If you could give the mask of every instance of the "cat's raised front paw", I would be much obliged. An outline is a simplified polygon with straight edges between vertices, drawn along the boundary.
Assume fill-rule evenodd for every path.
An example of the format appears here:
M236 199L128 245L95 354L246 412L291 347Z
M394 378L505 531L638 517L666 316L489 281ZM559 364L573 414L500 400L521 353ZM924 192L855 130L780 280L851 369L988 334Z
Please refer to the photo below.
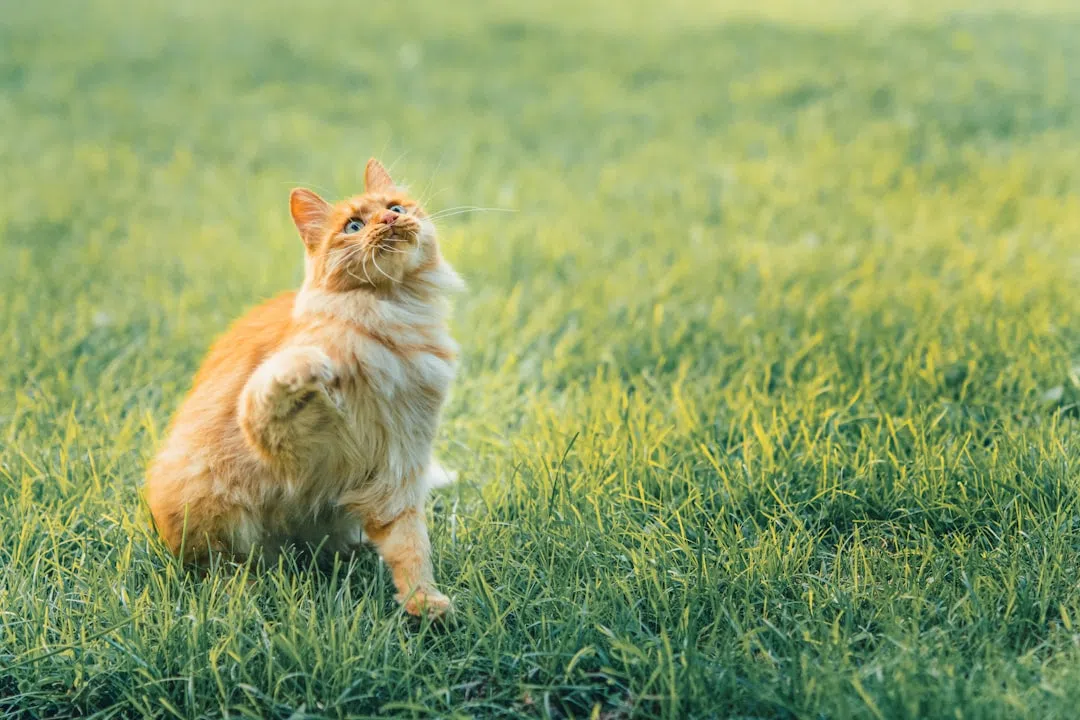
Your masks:
M274 409L274 415L281 417L291 415L319 393L326 394L335 377L332 361L321 349L313 347L302 347L283 351L271 358L266 369L271 378L269 392Z

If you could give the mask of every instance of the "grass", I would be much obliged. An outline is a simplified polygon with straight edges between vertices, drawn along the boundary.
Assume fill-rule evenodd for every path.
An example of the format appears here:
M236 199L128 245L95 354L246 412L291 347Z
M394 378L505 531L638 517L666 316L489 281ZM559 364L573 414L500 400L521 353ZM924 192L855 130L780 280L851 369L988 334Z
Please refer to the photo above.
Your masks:
M667 717L1073 717L1080 695L1080 15L1067 3L799 3L625 2L331 4L93 1L7 4L0 18L0 698L4 717ZM143 469L212 337L248 305L298 283L301 253L285 207L289 188L304 183L336 197L358 190L363 162L375 153L440 209L467 204L515 210L458 215L443 222L444 249L471 285L454 318L465 360L438 444L463 481L435 496L430 512L437 573L459 609L450 627L411 623L394 607L387 576L370 554L323 573L296 566L255 578L222 568L201 581L188 577L161 551L138 495Z

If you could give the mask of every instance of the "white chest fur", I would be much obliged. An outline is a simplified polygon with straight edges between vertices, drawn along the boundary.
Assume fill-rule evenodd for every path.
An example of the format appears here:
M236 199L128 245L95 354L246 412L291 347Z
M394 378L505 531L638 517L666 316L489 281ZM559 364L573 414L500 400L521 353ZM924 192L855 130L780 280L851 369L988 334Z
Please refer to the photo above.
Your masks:
M355 479L377 486L416 484L428 466L439 415L455 373L457 349L445 326L446 302L440 293L404 293L390 298L350 297L310 290L297 296L296 318L314 321L313 333L338 365L339 381L333 395L342 417L340 456L334 464L343 463ZM440 276L456 279L452 269Z

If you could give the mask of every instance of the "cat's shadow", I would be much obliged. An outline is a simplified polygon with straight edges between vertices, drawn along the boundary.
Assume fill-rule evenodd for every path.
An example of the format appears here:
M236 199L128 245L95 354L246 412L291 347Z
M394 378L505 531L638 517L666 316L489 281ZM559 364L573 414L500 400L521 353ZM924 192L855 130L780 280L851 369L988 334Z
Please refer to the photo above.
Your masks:
M392 619L396 622L404 622L414 629L425 627L438 635L454 628L454 614L428 620L406 614L394 599L395 590L383 562L373 547L366 544L360 545L347 552L327 552L309 544L290 545L280 553L277 565L257 575L257 582L268 582L268 588L281 588L286 583L297 581L301 583L309 582L311 596L317 598L351 599L352 603L341 608L343 613L352 612L362 605L380 608L374 614L384 620ZM264 614L268 612L281 613L280 603L269 603L274 609L264 608ZM285 598L292 594L292 590L286 590Z
M255 605L264 622L290 622L295 605L302 602L313 602L342 617L357 611L371 613L373 621L404 622L414 630L424 628L439 635L455 627L454 614L428 620L406 614L394 598L395 590L383 562L373 547L363 544L345 552L328 552L319 547L300 543L282 548L271 563L256 555L243 560L227 559L217 555L206 565L183 568L181 582L195 593L202 584L221 582L233 585L224 592L229 595L239 592Z
M291 544L280 549L272 559L254 555L245 559L238 559L213 556L208 564L184 568L183 574L188 582L198 584L213 580L241 580L243 585L250 590L263 590L282 589L288 585L295 589L309 584L311 593L337 592L346 586L365 594L377 586L385 589L391 596L393 591L385 574L383 563L374 548L364 545L345 552L329 552L320 547L306 544Z

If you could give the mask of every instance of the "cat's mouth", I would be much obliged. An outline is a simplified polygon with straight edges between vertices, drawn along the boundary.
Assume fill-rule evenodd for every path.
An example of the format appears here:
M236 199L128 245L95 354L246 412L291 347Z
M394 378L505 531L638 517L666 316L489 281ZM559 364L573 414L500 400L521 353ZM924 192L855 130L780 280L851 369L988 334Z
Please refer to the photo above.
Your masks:
M377 236L372 239L377 249L387 251L402 250L406 247L416 244L419 236L419 227L399 225L387 226Z

